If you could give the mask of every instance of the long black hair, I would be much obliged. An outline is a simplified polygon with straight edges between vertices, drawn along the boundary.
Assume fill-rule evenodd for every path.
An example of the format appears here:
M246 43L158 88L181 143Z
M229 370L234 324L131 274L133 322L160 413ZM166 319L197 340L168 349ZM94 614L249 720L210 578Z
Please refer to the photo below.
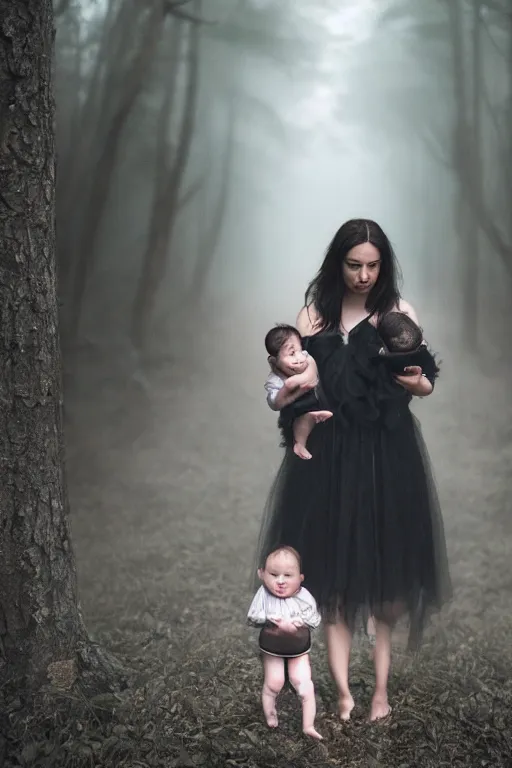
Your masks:
M352 219L343 224L335 235L327 250L324 260L317 274L308 286L305 295L305 304L307 308L313 304L319 316L321 330L339 330L342 304L346 289L343 274L343 264L349 251L356 246L369 242L379 251L381 260L379 276L366 301L366 308L371 315L380 315L397 307L400 297L398 283L401 278L400 270L390 241L377 223L368 219Z

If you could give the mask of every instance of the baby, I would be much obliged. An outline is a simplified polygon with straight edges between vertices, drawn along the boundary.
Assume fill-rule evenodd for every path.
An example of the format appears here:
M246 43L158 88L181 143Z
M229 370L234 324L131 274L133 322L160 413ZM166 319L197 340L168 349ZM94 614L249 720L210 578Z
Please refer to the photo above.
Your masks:
M278 725L276 699L285 682L285 660L287 660L289 679L302 701L303 723L303 733L317 739L323 738L315 729L316 704L314 687L311 677L311 669L308 655L311 648L311 637L310 628L317 628L321 621L314 598L301 584L304 578L301 569L300 555L291 547L283 546L268 555L263 568L258 569L258 575L263 584L258 590L250 606L247 618L249 625L260 627L259 646L263 654L264 682L262 693L262 705L268 727L274 728Z
M302 348L301 337L297 329L290 325L280 324L268 332L265 338L265 345L271 370L266 380L267 401L270 408L279 412L288 405L295 404L292 428L294 444L293 449L296 455L303 459L311 459L312 455L306 448L307 440L315 424L324 421L332 416L332 412L324 408L321 401L317 366L313 358Z
M409 375L411 367L417 366L421 368L423 374L432 381L436 378L439 368L423 337L422 329L407 315L401 312L391 312L384 315L377 325L377 330L383 345L379 352L381 358L392 374L398 375Z

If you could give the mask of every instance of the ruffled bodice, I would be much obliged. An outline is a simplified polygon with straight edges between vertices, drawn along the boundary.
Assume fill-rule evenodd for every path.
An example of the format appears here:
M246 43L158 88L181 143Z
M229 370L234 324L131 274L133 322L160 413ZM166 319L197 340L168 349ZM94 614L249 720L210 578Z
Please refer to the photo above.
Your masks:
M326 398L335 418L343 423L354 421L360 424L380 422L390 428L394 426L400 418L400 414L407 410L411 395L396 381L385 366L379 353L382 343L374 326L366 318L353 328L346 338L340 332L324 332L304 338L303 342L305 347L315 359Z

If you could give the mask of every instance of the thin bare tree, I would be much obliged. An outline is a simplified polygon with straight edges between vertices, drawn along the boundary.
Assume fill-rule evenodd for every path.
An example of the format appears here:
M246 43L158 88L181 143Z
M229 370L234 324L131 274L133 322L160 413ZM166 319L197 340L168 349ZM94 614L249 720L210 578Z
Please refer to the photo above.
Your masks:
M233 170L235 163L235 152L237 121L239 108L238 89L233 82L227 92L225 118L225 137L223 149L220 158L220 167L218 176L212 173L213 181L213 196L209 187L206 183L201 191L201 209L198 223L199 233L197 255L187 295L188 302L196 305L203 298L208 279L212 270L214 260L219 244L229 202ZM209 151L209 167L213 171L210 160L214 153Z
M186 49L184 64L186 81L184 103L176 144L175 152L170 152L163 164L165 171L165 178L158 174L153 205L150 218L148 237L132 311L131 326L131 340L136 349L141 352L146 352L153 311L161 283L167 272L169 251L180 208L183 182L187 166L194 133L199 83L199 62L200 24L190 23L183 39ZM193 7L196 17L201 16L202 0L195 0ZM164 99L163 108L169 97L168 94ZM165 121L165 113L161 119Z
M99 231L117 163L123 134L126 124L144 84L161 35L165 16L165 6L162 0L156 0L146 14L141 32L139 46L124 79L125 84L117 103L115 111L109 123L96 166L93 170L93 178L80 238L77 244L78 248L72 287L70 294L70 311L68 317L70 338L75 338L78 331L88 279L95 265ZM107 88L104 93L113 95L111 89Z

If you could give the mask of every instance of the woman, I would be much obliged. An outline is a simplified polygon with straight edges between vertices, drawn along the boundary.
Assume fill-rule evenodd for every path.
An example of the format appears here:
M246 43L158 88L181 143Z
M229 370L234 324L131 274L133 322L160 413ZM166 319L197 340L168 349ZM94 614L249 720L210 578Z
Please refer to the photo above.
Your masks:
M392 247L380 226L368 219L347 221L335 235L318 273L310 284L296 323L305 347L316 360L318 371L333 418L315 427L310 438L312 459L304 463L288 449L269 496L260 540L259 557L281 545L293 546L302 555L307 587L316 599L325 623L330 669L339 691L340 718L348 720L355 703L349 690L348 671L352 634L358 617L366 622L373 615L376 634L374 654L376 681L369 720L385 718L390 712L387 689L391 652L391 631L397 619L407 613L410 629L409 646L418 644L428 609L439 608L450 593L443 528L427 454L416 420L408 408L412 396L430 396L434 385L417 366L394 379L377 360L381 345L376 327L379 317L392 310L404 312L417 322L415 310L400 297L397 285L397 267Z

